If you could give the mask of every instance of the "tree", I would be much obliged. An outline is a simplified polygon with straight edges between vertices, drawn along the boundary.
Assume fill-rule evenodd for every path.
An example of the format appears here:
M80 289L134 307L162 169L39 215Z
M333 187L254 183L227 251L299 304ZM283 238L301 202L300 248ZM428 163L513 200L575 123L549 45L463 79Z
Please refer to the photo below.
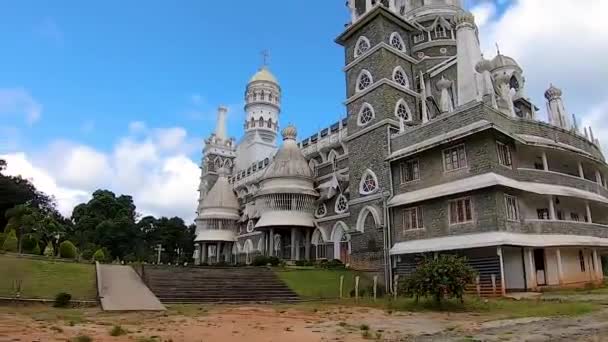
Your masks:
M68 240L62 242L59 246L59 254L61 258L71 259L75 259L77 256L77 250L73 243Z
M473 283L476 273L467 262L466 258L452 255L441 255L436 258L428 258L424 259L414 272L401 283L400 292L406 295L415 297L417 301L421 297L432 297L439 305L444 298L457 298L462 302L466 284Z
M18 243L15 231L11 229L6 237L2 246L2 250L9 252L17 252L18 248Z

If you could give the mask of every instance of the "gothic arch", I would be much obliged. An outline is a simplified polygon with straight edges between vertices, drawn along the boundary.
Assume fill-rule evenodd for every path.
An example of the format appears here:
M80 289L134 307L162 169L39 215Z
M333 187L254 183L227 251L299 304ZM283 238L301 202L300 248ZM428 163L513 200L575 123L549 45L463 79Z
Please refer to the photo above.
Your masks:
M364 36L360 36L355 46L354 57L356 58L360 56L366 52L371 48L371 44L368 38Z
M393 76L393 81L394 81L401 86L406 88L410 88L410 84L408 75L407 74L404 69L400 66L396 66L393 71L392 78Z
M398 100L395 107L395 111L394 113L397 119L403 118L404 121L408 122L412 120L412 113L410 108L406 101L403 98Z
M263 254L265 250L265 242L264 235L261 235L259 240L258 241L257 247L257 251L261 252Z
M245 262L246 264L250 264L252 261L252 254L255 252L253 244L254 243L250 240L252 239L247 239L244 244L243 251L244 249L245 257Z
M378 191L379 187L378 179L375 173L372 170L368 169L363 172L360 180L359 187L359 193L362 195L369 195L374 193Z
M401 52L406 52L406 47L403 39L399 33L398 32L394 32L390 35L389 40L389 45Z
M381 218L380 211L374 206L365 206L359 213L356 224L356 230L364 233L365 227L365 220L367 219L368 215L372 215L373 219L375 223L376 227L381 226Z
M348 227L343 221L339 221L334 224L332 231L331 240L334 246L334 259L341 259L344 263L348 263L351 252L350 234L348 234Z
M330 149L332 150L328 153L327 160L330 162L335 162L337 159L339 155L337 151L334 149Z
M314 245L322 244L329 241L329 239L327 236L327 234L323 228L319 227L317 227L313 233L311 239L311 243Z
M373 108L369 103L365 102L361 107L358 114L357 123L359 127L364 126L370 123L375 117L375 112Z
M368 88L373 84L373 77L369 71L363 68L357 78L356 87L356 92L360 92L363 91Z

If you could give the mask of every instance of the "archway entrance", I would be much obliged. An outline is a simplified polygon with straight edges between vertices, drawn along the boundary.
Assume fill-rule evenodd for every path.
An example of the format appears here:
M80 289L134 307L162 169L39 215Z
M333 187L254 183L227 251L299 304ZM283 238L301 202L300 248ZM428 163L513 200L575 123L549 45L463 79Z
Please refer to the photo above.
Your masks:
M348 229L345 223L339 220L334 226L331 239L333 243L334 249L334 253L333 258L341 260L345 264L350 263L351 247L350 236L347 232Z

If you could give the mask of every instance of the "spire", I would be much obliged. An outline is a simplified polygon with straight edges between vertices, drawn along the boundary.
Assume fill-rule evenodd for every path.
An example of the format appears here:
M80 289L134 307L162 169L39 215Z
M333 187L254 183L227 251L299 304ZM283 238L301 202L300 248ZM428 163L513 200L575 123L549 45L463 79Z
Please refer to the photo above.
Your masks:
M557 89L552 83L549 88L545 93L545 97L547 100L547 110L549 121L549 123L567 130L570 130L572 125L570 121L570 116L566 112L564 104L562 98L562 92L558 87Z
M227 139L226 132L226 118L228 110L228 108L224 106L219 106L218 109L217 120L216 127L214 133L217 139L221 140L225 140Z

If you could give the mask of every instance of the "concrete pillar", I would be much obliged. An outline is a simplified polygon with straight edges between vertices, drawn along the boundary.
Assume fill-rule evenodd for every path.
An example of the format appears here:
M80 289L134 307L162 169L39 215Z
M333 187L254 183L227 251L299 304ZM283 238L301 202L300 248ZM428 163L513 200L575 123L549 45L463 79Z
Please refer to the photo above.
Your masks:
M546 152L543 151L542 154L543 170L545 171L549 171L547 155Z
M202 243L203 249L202 258L204 263L208 263L208 247L207 243Z
M217 242L216 253L216 261L218 264L221 260L221 247L222 243L221 242Z
M504 261L503 256L502 249L503 248L499 247L497 249L497 255L499 256L500 262L501 282L501 291L503 296L506 295L506 284L504 270Z
M602 177L600 171L598 170L596 170L596 182L601 186L603 185L602 181Z
M291 260L296 260L296 228L292 228L291 231Z
M579 161L578 166L579 177L583 179L585 178L583 166L581 161L580 163Z
M601 271L600 263L598 259L597 249L593 249L592 251L592 255L594 267L593 273L594 271L594 279L597 280L602 280L602 275L600 271Z
M372 0L366 0L365 3L365 13L366 13L371 10L372 6Z
M556 214L554 200L553 196L549 196L549 212L550 220L556 220Z
M203 263L203 252L204 246L203 248L203 243L199 243L199 253L198 257L199 261L198 259L199 264Z
M310 260L311 239L311 234L310 230L306 230L305 245L305 258L306 260Z
M274 231L272 227L269 231L269 256L274 256Z
M528 283L530 285L528 285L530 289L535 290L538 286L538 284L536 276L536 270L534 262L534 256L533 249L529 248L526 253L528 261L528 267L527 267L529 271L527 275Z
M592 214L590 207L590 205L587 201L585 204L586 214L589 223L593 223Z
M558 270L558 274L559 284L562 285L563 285L564 282L563 277L563 269L562 264L561 253L559 248L557 248L556 251L557 266Z

